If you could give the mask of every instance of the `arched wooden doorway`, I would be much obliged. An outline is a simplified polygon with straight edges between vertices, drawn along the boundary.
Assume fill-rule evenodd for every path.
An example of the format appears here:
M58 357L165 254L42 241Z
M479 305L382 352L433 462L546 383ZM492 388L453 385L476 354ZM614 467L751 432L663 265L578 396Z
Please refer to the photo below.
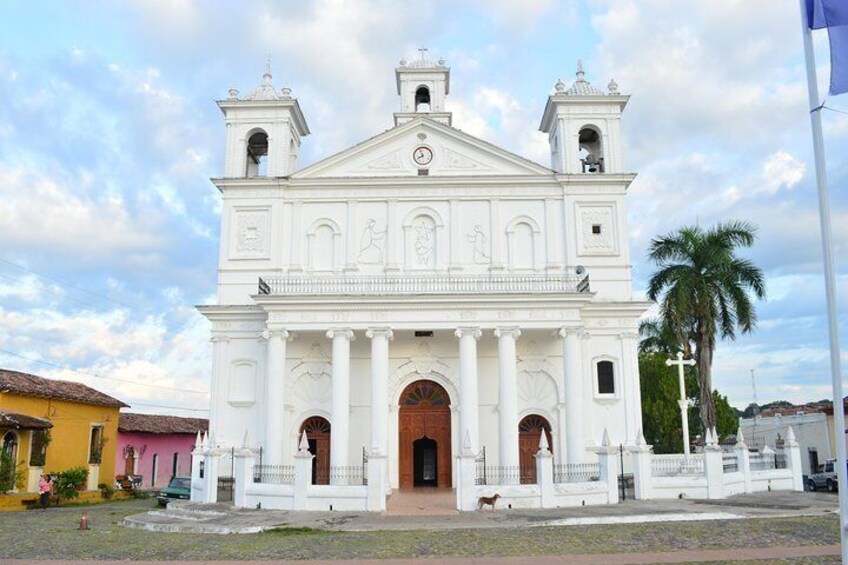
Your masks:
M401 488L420 486L429 486L443 488L451 488L451 419L449 398L443 387L433 381L421 380L408 385L400 396L399 423L399 483Z
M306 431L309 450L314 456L312 463L312 484L321 485L325 485L329 484L330 467L330 441L331 427L329 422L324 418L315 416L305 420L300 429L299 437Z
M530 414L521 420L519 424L519 448L520 480L521 484L536 484L536 466L535 455L538 451L542 432L546 433L546 438L551 450L553 445L552 441L550 424L544 417L534 414Z
M14 489L15 485L15 473L17 464L18 446L18 436L13 432L9 431L4 436L0 445L0 450L9 457L11 464L7 471L9 475L3 478L9 482Z

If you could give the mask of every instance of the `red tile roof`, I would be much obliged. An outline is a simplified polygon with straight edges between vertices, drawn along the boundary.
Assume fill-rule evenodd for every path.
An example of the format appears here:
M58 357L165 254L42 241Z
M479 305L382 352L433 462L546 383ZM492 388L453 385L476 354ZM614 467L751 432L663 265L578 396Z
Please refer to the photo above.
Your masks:
M199 431L208 431L208 420L199 418L189 418L173 416L140 414L132 413L119 413L118 431L125 432L163 434L195 434Z
M54 426L49 420L11 412L0 411L0 429L5 428L10 428L20 430L48 429Z
M0 393L9 393L24 396L58 399L94 405L121 407L130 407L121 401L80 383L68 381L49 379L30 374L0 368Z
M771 417L779 414L782 416L791 416L801 412L806 414L823 413L830 415L833 414L832 402L828 400L822 400L801 405L786 407L772 407L762 411L759 415L763 417ZM848 408L848 397L846 397L843 403L845 408Z

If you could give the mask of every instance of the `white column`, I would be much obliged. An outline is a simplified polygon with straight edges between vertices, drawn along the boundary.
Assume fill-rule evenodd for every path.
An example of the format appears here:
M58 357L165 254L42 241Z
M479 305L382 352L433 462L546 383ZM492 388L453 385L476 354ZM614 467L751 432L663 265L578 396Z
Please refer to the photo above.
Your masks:
M350 343L353 339L353 331L349 329L332 329L325 334L332 340L332 415L330 441L330 467L348 467L349 434L350 370Z
M356 255L358 238L357 229L356 214L357 200L351 200L347 202L346 211L346 236L345 240L346 246L345 257L346 257L344 270L348 271L354 271L358 269L356 261Z
M498 339L499 391L499 444L500 462L501 466L519 467L518 415L516 369L516 340L521 334L520 330L515 327L496 328L494 334Z
M365 334L371 341L371 455L386 455L388 451L388 405L389 341L393 339L393 331L388 328L369 328Z
M474 454L479 450L478 435L478 381L477 358L477 341L481 336L481 330L476 327L461 327L454 332L459 341L460 385L460 438L468 434L470 449Z
M265 431L266 437L263 464L272 465L281 465L283 461L284 411L286 341L289 336L289 332L282 328L268 325L262 336L267 340L267 353L265 403L266 413Z
M453 198L450 202L450 228L449 251L449 271L462 271L462 259L461 255L462 245L462 237L460 227L459 201Z
M220 437L220 432L222 428L222 421L224 417L224 409L226 402L226 398L228 370L228 353L229 337L220 335L214 335L211 340L213 344L213 356L214 362L212 380L212 397L213 401L211 405L210 416L209 430L216 437Z
M626 441L637 436L642 427L641 410L638 374L638 362L636 353L638 334L634 332L624 332L619 335L621 346L621 361L615 387L621 387L621 392L616 388L616 393L624 400L625 418L625 435Z
M397 200L389 200L387 204L386 236L385 240L386 252L386 272L397 271L400 269L398 261L398 252L399 248L404 243L402 231L398 229L397 212Z
M581 329L573 328L563 328L558 332L563 342L563 364L567 433L566 439L567 463L582 463L585 455L583 424L583 392L584 376L582 372L582 362L580 338Z
M301 231L302 205L304 204L300 201L294 201L292 208L292 217L290 241L291 243L291 250L290 271L302 271L303 269L301 254L303 243L303 235Z
M501 223L500 204L499 199L492 199L490 203L490 213L492 250L490 270L504 270L503 248L504 228Z
M545 199L545 208L546 220L545 224L546 270L558 270L562 268L562 257L559 244L559 239L557 231L558 224L556 214L561 207L557 206L558 201L551 199Z

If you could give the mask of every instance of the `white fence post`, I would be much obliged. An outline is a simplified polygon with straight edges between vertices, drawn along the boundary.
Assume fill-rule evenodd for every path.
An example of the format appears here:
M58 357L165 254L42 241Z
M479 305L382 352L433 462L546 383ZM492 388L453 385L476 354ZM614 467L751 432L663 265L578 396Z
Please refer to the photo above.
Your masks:
M553 458L548 445L546 433L541 434L539 449L535 455L537 483L540 488L541 496L541 508L552 508L556 506L555 501L553 485Z
M704 469L707 482L707 499L725 499L724 490L723 456L721 447L717 442L717 434L715 428L712 430L708 430L706 435L707 443L704 448Z
M202 502L207 503L217 503L218 486L219 464L221 453L218 449L212 448L206 448L203 452L204 475L203 479L204 491Z
M787 467L792 473L792 477L793 491L804 491L800 447L797 441L792 427L789 425L784 444L784 453Z
M255 456L252 450L246 447L234 451L233 474L233 504L237 507L246 507L246 488L253 480L253 469L255 461Z
M750 465L750 455L740 427L737 433L737 441L734 447L737 459L737 470L742 473L744 478L744 485L745 493L749 493L753 492Z
M202 473L203 459L203 440L200 432L198 430L195 446L191 453L191 471L192 485L190 499L193 502L203 502L205 489L204 489Z
M619 502L618 474L618 467L617 450L610 443L608 432L604 428L604 433L600 449L597 452L599 464L600 475L599 480L607 485L608 504L614 504Z
M476 454L471 450L470 437L470 433L466 431L463 448L460 453L456 458L457 462L457 474L458 478L457 491L457 510L462 511L471 511L476 510L477 506L476 495L477 491L475 487L476 479Z
M386 490L384 472L386 468L387 457L384 455L376 455L372 453L369 456L367 464L367 475L368 479L367 490L367 511L384 511L386 508Z
M634 479L634 497L639 500L650 499L653 497L652 486L652 470L651 466L652 450L652 446L646 444L641 430L639 430L636 440L636 444L630 447L631 457Z
M302 435L299 447L299 451L294 455L295 463L294 495L293 506L293 510L306 510L308 499L308 489L312 481L312 467L314 455L309 452L306 432L304 431Z

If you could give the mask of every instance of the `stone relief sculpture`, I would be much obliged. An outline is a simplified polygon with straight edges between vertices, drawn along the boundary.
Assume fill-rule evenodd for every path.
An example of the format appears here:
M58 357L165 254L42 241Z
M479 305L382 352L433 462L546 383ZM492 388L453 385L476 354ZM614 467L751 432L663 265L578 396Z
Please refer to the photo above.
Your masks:
M360 250L358 256L359 263L372 264L382 264L384 261L384 245L383 241L386 236L386 230L378 231L376 228L376 221L373 219L369 219L361 237Z
M486 251L486 244L488 239L484 234L481 226L479 224L474 226L473 232L466 235L468 239L473 245L473 254L474 262L478 264L486 264L490 262L490 258Z
M434 228L427 223L423 218L415 226L415 238L414 247L416 255L417 264L421 266L432 266L433 250Z

